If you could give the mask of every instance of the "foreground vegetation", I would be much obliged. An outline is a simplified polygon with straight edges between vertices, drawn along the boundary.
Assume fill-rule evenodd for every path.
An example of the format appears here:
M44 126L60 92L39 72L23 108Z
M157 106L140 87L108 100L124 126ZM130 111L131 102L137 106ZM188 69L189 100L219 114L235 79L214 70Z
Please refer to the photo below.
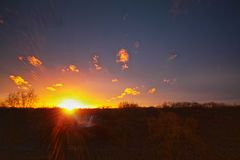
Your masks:
M176 107L154 108L124 107L123 105L121 109L85 109L77 110L75 113L69 114L59 109L35 109L27 108L23 109L11 108L0 108L0 159L7 159L65 159L69 160L73 159L100 160L120 160L127 159L131 160L160 159L169 160L178 159L182 160L191 159L227 160L225 159L240 160L240 108L231 106L217 107L208 108L199 106L191 107ZM91 125L88 124L91 119Z

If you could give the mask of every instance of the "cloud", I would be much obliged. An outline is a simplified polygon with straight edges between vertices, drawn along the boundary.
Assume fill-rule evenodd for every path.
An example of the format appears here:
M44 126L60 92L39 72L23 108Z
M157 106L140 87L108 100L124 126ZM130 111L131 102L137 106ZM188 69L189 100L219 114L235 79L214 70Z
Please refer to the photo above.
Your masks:
M55 91L57 90L53 87L46 87L47 90L51 91Z
M122 19L124 20L122 21L126 21L128 17L128 14L124 14L126 15L123 15Z
M153 87L154 88L150 88L148 91L148 94L152 94L156 93L157 89Z
M20 61L25 65L30 64L30 65L40 69L44 69L42 67L43 63L40 59L35 56L19 56L17 57L19 61Z
M138 92L136 88L125 88L125 89L123 93L125 93L127 95L139 95L140 94L139 90Z
M18 60L23 61L24 61L24 57L22 56L18 56Z
M27 59L29 63L30 64L36 67L38 67L42 65L43 64L41 60L34 56L28 56Z
M122 65L122 70L126 70L130 67L128 67L129 55L126 49L120 49L117 55L117 60L116 61L117 63L121 63Z
M19 89L24 89L25 90L29 89L29 88L31 85L28 81L24 80L25 79L20 76L18 76L10 75L9 77L15 84L16 85L17 85Z
M117 56L118 56L118 58L117 62L121 62L124 63L128 62L129 58L129 55L126 49L120 49Z
M123 98L127 95L131 95L135 96L140 94L139 90L138 92L136 88L125 88L125 90L121 93L122 94L116 97L119 98Z
M179 54L173 53L169 56L168 60L170 61L174 60L179 56L177 55Z
M92 58L92 63L94 66L96 70L102 70L103 67L101 65L99 61L99 56L95 55L93 55Z
M111 80L114 84L115 83L119 81L117 78L115 78Z
M176 82L176 78L170 79L166 79L166 78L161 81L165 84L174 84Z
M56 88L63 87L65 85L61 83L57 83L55 84L54 84L51 86L46 87L47 90L52 91L56 91L58 89Z
M0 16L0 25L4 25L5 23L5 22L2 16Z
M52 86L58 87L62 87L64 85L61 83L57 83Z
M128 63L127 65L126 63L122 65L122 70L127 70L129 68Z
M77 72L78 74L79 70L75 65L72 64L68 66L63 68L62 71L63 72L68 72L66 71L71 72Z
M135 41L134 44L134 48L136 49L140 48L140 42L139 41Z
M114 97L109 100L106 100L109 102L113 100L120 99L124 98L125 96L130 95L135 96L141 94L140 91L137 90L138 87L134 87L136 88L125 88L123 92L118 96Z

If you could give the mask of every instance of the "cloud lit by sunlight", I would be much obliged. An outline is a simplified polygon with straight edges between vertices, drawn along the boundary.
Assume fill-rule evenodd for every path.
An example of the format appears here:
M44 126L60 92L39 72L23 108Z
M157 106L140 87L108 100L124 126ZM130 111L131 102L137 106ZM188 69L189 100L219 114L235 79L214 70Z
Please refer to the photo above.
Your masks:
M41 60L34 56L28 56L27 59L29 63L30 64L36 67L38 67L42 65L43 64Z
M124 98L125 96L130 95L135 96L141 94L140 91L137 90L137 87L133 88L125 88L123 92L122 91L121 95L114 97L109 100L106 100L109 102L113 100L120 99Z
M77 72L78 74L79 70L80 69L76 68L78 67L72 64L68 66L63 68L62 71L63 72L68 72L66 71L73 72Z
M113 84L114 83L115 83L119 81L117 78L115 78L111 80Z
M46 87L47 90L51 91L55 91L57 90L53 87Z
M148 94L152 94L156 93L157 89L153 87L154 88L150 88L148 91Z
M56 87L62 87L64 85L61 83L57 83L53 85Z
M19 89L24 89L25 90L29 89L29 88L31 85L28 81L24 80L25 79L20 76L18 76L10 75L9 78L17 85Z
M27 63L35 67L40 67L44 64L43 63L40 59L35 56L18 56L18 58L17 56L18 60L22 62L26 65Z
M61 83L57 83L55 84L54 84L51 86L46 87L47 90L52 91L56 91L58 89L56 88L63 87L63 84Z
M95 55L93 55L92 58L92 63L94 66L96 70L102 70L102 67L99 61L99 56Z
M122 66L122 70L127 70L128 68L128 64L127 64L129 60L129 55L126 49L120 49L117 55L117 60L116 61L117 63L121 63L122 64L121 68Z
M125 89L123 93L125 93L127 95L139 95L140 94L139 90L138 92L136 88L125 88Z

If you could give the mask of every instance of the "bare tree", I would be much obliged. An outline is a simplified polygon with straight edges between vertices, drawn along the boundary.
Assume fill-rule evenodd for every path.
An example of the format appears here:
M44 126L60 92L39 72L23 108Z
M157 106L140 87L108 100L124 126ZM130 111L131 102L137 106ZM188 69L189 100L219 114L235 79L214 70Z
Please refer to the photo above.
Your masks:
M6 99L6 104L11 107L22 107L24 108L35 107L37 100L38 99L36 94L35 94L34 90L26 90L28 91L20 90L22 91L14 92L9 94L7 100Z
M135 108L139 107L139 105L135 103L125 102L120 102L118 106L118 108Z

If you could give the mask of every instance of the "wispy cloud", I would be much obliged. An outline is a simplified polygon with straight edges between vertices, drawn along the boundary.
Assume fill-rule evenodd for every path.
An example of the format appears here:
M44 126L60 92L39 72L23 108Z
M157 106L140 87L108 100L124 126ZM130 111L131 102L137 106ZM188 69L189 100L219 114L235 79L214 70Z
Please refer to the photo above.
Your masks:
M25 90L29 89L30 86L31 88L31 85L28 81L24 80L24 78L20 76L18 76L10 75L9 78L13 81L15 85L17 85L19 89L24 89Z
M47 90L52 91L56 91L56 88L52 87L46 87Z
M65 85L61 83L57 83L55 84L54 84L51 86L46 87L47 90L52 91L56 91L58 89L56 88L63 87Z
M92 63L94 66L96 70L102 70L102 68L103 68L101 64L100 65L99 56L97 55L93 55L92 58Z
M168 58L169 61L175 60L178 56L178 54L176 53L172 53Z
M61 87L65 85L61 83L57 83L52 86L57 87Z
M119 81L117 78L115 78L111 80L114 84L115 83Z
M161 81L165 84L174 84L176 82L176 78L170 79L168 79L166 78Z
M4 25L5 23L5 22L2 16L0 16L0 25Z
M148 94L152 94L156 93L157 90L154 86L152 89L151 87L148 91Z
M126 49L120 49L117 55L117 60L116 61L117 63L121 63L122 64L121 68L122 66L122 70L127 70L128 68L129 55Z
M140 48L140 42L139 41L135 41L133 47L134 45L135 50L136 49Z
M124 14L122 18L124 22L125 21L126 21L128 17L128 14Z
M77 72L78 74L79 70L80 69L76 68L78 67L72 64L71 64L68 66L63 68L62 71L63 72Z

